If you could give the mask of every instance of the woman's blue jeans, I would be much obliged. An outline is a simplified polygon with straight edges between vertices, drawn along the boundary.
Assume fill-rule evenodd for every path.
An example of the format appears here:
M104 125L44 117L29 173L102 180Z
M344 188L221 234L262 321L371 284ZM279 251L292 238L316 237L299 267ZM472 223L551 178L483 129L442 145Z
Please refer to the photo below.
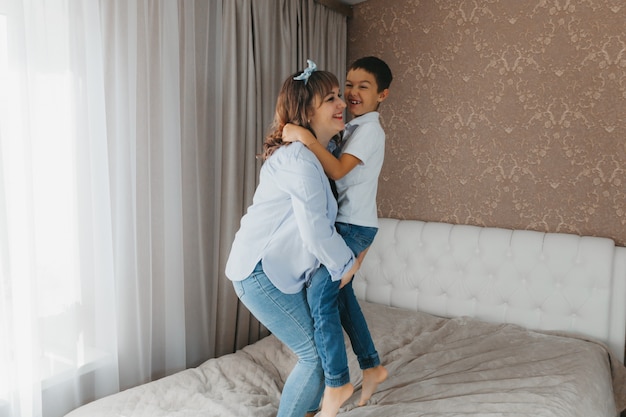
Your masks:
M352 282L340 289L340 281L332 281L328 272L325 267L321 267L312 277L307 288L307 297L315 325L315 340L323 366L326 386L337 387L347 384L350 380L348 364L342 328L346 331L358 360L361 369L367 369L380 365L380 360L371 337L366 321L352 287ZM356 255L369 247L378 229L351 225L343 223L336 223L337 230L342 236L348 245Z
M273 285L263 271L260 261L252 274L242 281L232 282L238 297L256 318L273 334L296 354L298 361L287 379L283 388L277 417L302 417L308 412L316 411L319 407L324 387L323 371L314 340L313 321L308 306L304 289L296 294L284 294Z

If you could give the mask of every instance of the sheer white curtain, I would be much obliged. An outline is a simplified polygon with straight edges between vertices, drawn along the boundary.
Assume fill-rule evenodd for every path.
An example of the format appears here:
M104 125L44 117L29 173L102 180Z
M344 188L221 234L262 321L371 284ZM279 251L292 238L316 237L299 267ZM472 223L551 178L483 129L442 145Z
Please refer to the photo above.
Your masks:
M89 400L169 374L207 359L214 351L212 314L215 307L209 278L215 248L211 238L213 207L209 138L217 136L207 112L215 108L208 91L215 88L219 74L211 68L221 12L218 2L174 2L166 0L0 0L0 416L58 416Z
M69 2L61 0L5 1L0 2L0 154L1 158L0 183L0 342L0 416L38 416L45 409L54 409L56 402L67 396L64 388L69 384L98 396L118 389L117 366L116 306L107 149L104 90L98 4L93 2Z
M114 257L114 274L116 285L116 313L121 319L117 321L120 385L124 388L184 368L186 364L185 339L182 167L181 90L178 5L171 1L141 1L110 0L102 2L104 63L106 94L106 121L109 162L111 221Z
M238 301L222 271L235 230L255 188L259 165L255 159L272 116L277 90L285 76L303 67L307 57L342 77L345 71L346 19L309 0L0 0L0 417L59 417L82 403L173 373L256 340L266 333Z

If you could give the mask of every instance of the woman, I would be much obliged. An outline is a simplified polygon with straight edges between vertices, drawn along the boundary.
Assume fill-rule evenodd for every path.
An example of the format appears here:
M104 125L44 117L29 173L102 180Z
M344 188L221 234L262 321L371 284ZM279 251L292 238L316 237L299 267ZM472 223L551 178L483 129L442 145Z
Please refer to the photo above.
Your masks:
M324 388L324 376L314 339L314 326L306 299L305 285L315 274L326 273L333 280L347 282L358 269L359 263L334 227L337 210L337 204L323 169L316 156L302 144L283 142L282 131L285 124L292 123L310 129L322 146L326 146L332 137L344 129L343 112L346 106L339 93L339 82L332 73L316 70L315 64L309 61L309 67L302 72L289 77L285 80L277 100L274 122L264 144L264 162L252 204L242 219L240 228L236 235L226 267L226 275L232 280L237 295L256 318L297 355L298 361L287 380L283 389L277 417L314 415L319 406Z

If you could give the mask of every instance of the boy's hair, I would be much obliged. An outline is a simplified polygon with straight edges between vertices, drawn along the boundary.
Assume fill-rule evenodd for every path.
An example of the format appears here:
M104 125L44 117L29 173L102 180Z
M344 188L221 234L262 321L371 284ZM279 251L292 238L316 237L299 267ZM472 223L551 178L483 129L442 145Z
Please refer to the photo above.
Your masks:
M277 98L274 119L268 135L266 137L264 143L263 159L268 159L276 149L290 142L282 142L282 131L285 124L290 123L307 128L313 133L309 119L315 111L314 104L315 97L323 98L335 88L339 86L339 82L336 76L328 71L318 70L312 72L306 81L293 79L302 73L302 71L289 76L284 82Z
M389 87L393 79L391 70L385 62L379 58L372 56L360 58L353 62L349 69L350 70L362 69L374 75L378 86L378 93Z

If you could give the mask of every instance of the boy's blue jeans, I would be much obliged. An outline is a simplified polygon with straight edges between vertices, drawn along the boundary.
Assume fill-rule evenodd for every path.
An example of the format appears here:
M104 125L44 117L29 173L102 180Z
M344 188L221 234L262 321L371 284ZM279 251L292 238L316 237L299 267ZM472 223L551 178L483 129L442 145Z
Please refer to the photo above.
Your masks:
M331 281L328 271L323 266L312 276L307 289L307 298L313 318L315 329L314 333L315 341L322 363L326 386L337 387L347 384L350 380L346 350L342 327L346 332L351 342L352 348L358 359L361 370L379 366L380 360L371 337L368 327L357 300L352 287L352 281L340 289L340 281ZM336 228L353 252L357 255L370 246L377 232L377 228L357 226L344 223L336 223Z
M323 371L314 340L313 321L307 304L304 290L294 294L284 294L273 285L263 271L260 261L251 275L242 281L234 281L233 285L237 295L242 302L261 323L294 352L298 360L286 381L282 392L277 417L303 416L307 413L318 409L324 389L323 380Z

